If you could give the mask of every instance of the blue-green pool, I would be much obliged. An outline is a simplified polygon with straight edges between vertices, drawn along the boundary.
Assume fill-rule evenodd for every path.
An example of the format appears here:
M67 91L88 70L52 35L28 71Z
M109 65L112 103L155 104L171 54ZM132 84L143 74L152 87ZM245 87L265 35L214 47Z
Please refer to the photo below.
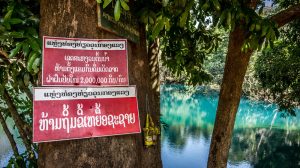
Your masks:
M280 113L277 113L275 105L252 101L247 99L242 99L240 105L236 120L232 143L230 151L228 167L234 167L245 168L249 167L284 168L295 168L300 167L300 111L296 117L290 117L284 118L280 117ZM161 88L161 106L162 120L169 126L162 129L162 154L163 166L166 168L201 168L206 167L211 136L213 128L218 97L218 93L214 92L207 92L200 88L191 91L182 85L163 85ZM13 154L6 137L3 132L0 126L0 167L6 166L9 157ZM19 146L23 152L24 148Z
M9 141L6 136L1 125L0 126L0 168L6 166L10 158L13 154L13 152L10 145ZM17 130L13 128L13 124L14 125L12 120L9 119L6 121L10 131L14 136L14 138L17 144L18 149L20 154L25 152L25 148L22 144L22 142L20 138L16 138L20 136L19 135Z
M192 91L188 90L182 85L163 85L161 88L161 105L162 121L166 123L168 127L165 127L162 132L162 154L163 166L167 168L199 168L206 167L208 157L210 141L216 112L218 98L218 94L213 92L206 92L201 88ZM237 116L229 158L228 167L263 167L270 168L275 167L282 168L286 167L289 168L300 167L300 114L298 110L298 117L290 117L282 118L276 109L276 105L253 101L243 98L241 100Z

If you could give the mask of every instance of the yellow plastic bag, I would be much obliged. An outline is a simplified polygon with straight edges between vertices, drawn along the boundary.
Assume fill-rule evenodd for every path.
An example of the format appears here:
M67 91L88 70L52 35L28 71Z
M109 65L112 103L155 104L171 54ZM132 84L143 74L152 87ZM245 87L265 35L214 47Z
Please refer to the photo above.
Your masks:
M154 122L153 122L152 118L148 112L146 116L146 121L144 129L143 127L144 135L144 143L146 147L149 147L157 144L158 138L159 134L160 136L160 131L159 127L155 126Z

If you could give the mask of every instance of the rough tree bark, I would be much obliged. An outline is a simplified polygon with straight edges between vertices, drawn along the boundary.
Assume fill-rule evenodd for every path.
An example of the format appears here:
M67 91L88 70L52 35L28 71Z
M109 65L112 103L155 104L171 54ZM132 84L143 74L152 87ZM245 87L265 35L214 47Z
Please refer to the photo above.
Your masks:
M208 168L219 168L226 167L227 163L228 153L230 146L231 141L231 137L234 125L236 113L238 108L240 99L243 81L245 75L249 60L250 56L252 52L242 53L240 49L243 43L244 37L244 31L238 28L237 28L229 35L229 40L228 51L226 59L225 66L223 81L221 87L217 112L211 143L208 164Z
M229 38L228 51L226 58L224 73L223 79L221 87L218 105L214 128L211 142L210 149L209 157L207 167L210 168L223 168L227 166L228 155L230 147L232 134L236 115L240 100L242 89L242 85L249 61L250 57L254 50L250 50L245 53L241 52L241 48L247 35L247 29L242 29L241 27L237 26L230 34ZM295 5L275 15L270 18L280 27L300 17L300 5ZM255 5L250 7L255 7L256 3L253 4Z
M67 167L82 167L86 168L93 167L97 168L104 167L143 167L148 168L162 167L160 155L160 148L156 147L146 149L143 145L143 141L142 134L133 134L131 135L124 135L109 137L105 137L77 140L64 141L39 144L39 156L38 163L39 167L48 168L54 167L58 168ZM41 0L40 9L41 18L40 27L40 37L45 35L50 36L65 37L109 39L122 38L110 33L103 31L97 27L97 5L95 0L70 0L66 1L60 0ZM140 43L136 44L128 41L128 52L129 80L131 85L136 85L137 89L141 126L142 128L144 125L146 110L146 95L153 96L153 92L150 87L150 78L149 59L147 55L144 28L141 27L140 31L141 35ZM150 110L154 111L155 115L159 116L159 112L154 110L152 104L154 104L153 98L149 100Z
M152 98L154 103L153 105L152 105L155 111L155 112L159 114L160 110L160 88L159 69L159 56L160 52L159 47L159 38L156 38L155 40L151 42L152 43L148 45L148 53L149 61L150 73L151 81L150 85L153 93L154 93ZM161 116L157 115L153 117L155 121L159 121L159 117ZM160 148L160 143L159 146ZM152 112L151 113L152 115Z
M2 112L0 112L0 124L1 124L4 131L8 139L13 150L15 156L19 156L19 154L17 146L12 134L11 133L9 130L4 118L2 114Z

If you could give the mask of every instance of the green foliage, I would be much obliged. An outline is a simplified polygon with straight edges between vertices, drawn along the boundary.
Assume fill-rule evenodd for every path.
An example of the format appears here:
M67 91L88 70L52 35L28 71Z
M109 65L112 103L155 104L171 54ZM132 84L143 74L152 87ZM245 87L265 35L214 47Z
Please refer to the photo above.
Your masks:
M241 50L244 51L260 49L263 43L266 49L260 57L256 65L257 75L262 83L263 87L270 89L275 96L281 108L287 108L289 113L294 115L293 107L299 105L300 86L299 81L299 30L299 26L293 26L285 32L286 37L283 41L276 43L273 50L269 48L279 36L278 26L271 21L268 16L263 15L263 5L262 1L255 10L247 6L248 0L156 0L151 1L147 0L132 1L126 0L95 0L105 8L110 5L112 6L115 20L119 21L122 11L131 10L140 17L140 21L146 25L148 43L157 38L161 38L162 61L175 75L184 75L191 84L195 85L211 80L212 76L206 71L203 64L206 58L219 60L220 66L223 64L222 56L215 58L208 55L218 48L221 41L220 34L217 30L223 28L229 32L234 30L238 26L246 31L247 37ZM4 89L8 90L17 109L22 119L30 124L32 120L32 105L28 93L31 87L36 84L41 63L41 41L38 36L39 16L39 0L0 0L0 93L3 93ZM30 160L32 154L25 154L22 158L14 157L10 160L8 167L23 167L22 159L26 165L36 167L35 160ZM300 0L274 0L282 9L294 4L298 4ZM10 117L7 107L1 103L1 108L5 113L5 117ZM211 72L220 71L219 67L214 71L214 65L207 65ZM222 52L226 46L221 45ZM2 97L0 95L0 102L4 102Z
M217 48L219 39L218 34L214 34L214 29L207 29L208 24L206 20L206 17L194 0L174 0L152 1L142 0L132 2L134 5L133 12L136 12L140 18L139 20L146 25L147 34L147 38L150 44L156 38L161 38L160 46L162 51L162 59L164 65L168 67L170 71L178 76L185 75L190 84L196 85L211 80L211 76L206 72L202 65L206 54ZM123 10L128 10L126 6L128 1L110 0L104 0L101 5L105 8L110 4L114 7L114 12L115 20L119 20L119 12ZM203 23L196 26L199 22Z
M0 84L2 89L9 87L13 87L16 92L23 92L24 88L20 88L23 86L28 87L30 83L34 85L37 80L37 74L40 69L41 59L41 41L38 37L39 15L39 5L37 1L17 1L11 0L9 1L0 1L3 6L1 10L1 16L4 16L0 23L0 27L3 27L0 31L0 47L1 51L0 58L0 68L1 80ZM7 53L8 57L7 55L2 53Z
M278 5L282 8L285 8L291 5L295 5L300 3L300 1L298 0L273 0L274 2L274 4L280 4Z
M299 62L299 58L300 32L299 20L287 25L278 31L276 25L272 25L276 28L275 30L264 27L261 28L263 35L266 35L264 48L262 52L259 52L251 58L257 57L254 66L250 63L244 84L245 88L244 88L250 96L254 96L255 99L264 99L271 102L278 103L280 111L284 111L281 116L290 115L295 115L295 107L299 107L299 90L298 77L299 79L299 64L294 62ZM273 8L270 12L271 13L300 2L294 1L272 1L278 6ZM272 40L268 42L268 38Z
M231 1L223 0L155 0L153 1L142 0L138 1L131 1L134 7L133 12L139 13L140 21L146 25L147 29L147 38L150 42L157 38L161 38L162 60L167 67L176 75L187 75L190 84L199 84L211 80L211 76L206 72L202 65L207 54L218 48L218 44L221 40L215 30L224 28L225 30L232 31L238 26L247 31L247 37L243 44L241 51L246 52L250 50L262 49L264 47L273 46L273 42L279 37L279 33L277 25L263 12L265 5L263 1L259 1L259 3L255 9L249 5L249 1L245 0L235 0ZM115 19L119 20L119 12L123 12L120 6L124 8L121 0L103 0L103 8L110 4L114 5L114 11ZM285 3L290 5L297 2L293 2ZM280 1L275 3L286 4Z
M3 97L4 89L8 91L12 101L22 120L27 124L31 125L32 121L32 103L31 101L32 95L30 90L32 86L36 84L38 77L37 75L40 69L41 59L41 41L38 36L39 22L39 2L36 0L0 0L0 93L2 93L0 97L1 102L6 102L5 98ZM27 151L20 156L14 156L11 158L7 167L37 167L36 160L32 152ZM5 117L11 117L10 111L5 104L0 105L1 112L5 112ZM33 135L26 135L27 137L31 137Z
M29 154L26 150L24 153L19 156L15 156L11 157L8 163L7 168L26 168L24 167L32 168L37 167L37 163L36 160L31 160L32 156L29 156L32 154Z
M185 11L182 12L184 13L180 16L168 19L170 23L178 23L170 26L169 30L164 29L162 36L161 48L162 50L162 58L163 64L169 68L171 72L179 76L183 73L185 74L190 84L196 85L211 80L211 76L207 73L203 66L203 63L205 59L205 55L210 52L214 49L217 48L219 39L218 36L213 34L212 30L205 30L205 27L202 25L195 27L194 23L197 22L196 19L197 15L201 15L201 13L196 13L196 8L193 10L195 11L194 15L186 18L187 20L181 18L185 17ZM186 22L185 25L182 22L183 19Z
M28 64L27 70L33 75L36 75L39 70L39 67L41 62L36 60L40 60L41 56L41 41L38 37L38 33L39 17L37 13L33 13L32 11L38 12L38 1L26 1L26 2L10 0L4 4L6 8L2 9L1 14L5 16L0 20L0 43L4 52L9 53L9 58L11 59L15 58L19 61L24 61L25 64L31 59L32 63ZM9 61L14 61L13 59ZM36 64L31 64L34 62ZM30 6L27 5L30 4Z
M220 35L222 39L217 50L213 51L212 53L208 54L204 63L205 68L213 77L211 84L220 86L222 81L224 71L225 61L227 51L228 41L229 39L226 31L220 31Z
M300 103L300 51L300 38L299 20L287 26L283 31L284 36L281 40L276 42L273 48L266 48L258 58L255 67L256 75L260 82L263 88L270 90L270 93L275 101L279 106L281 110L286 110L287 114L295 115L295 107L299 107Z
M108 5L115 3L114 6L114 17L116 21L119 21L121 14L122 10L124 10L128 11L130 9L128 4L129 0L114 0L116 1L108 0L103 0L103 6L104 10ZM97 3L101 4L102 2L102 0L97 0Z
M264 8L264 4L261 0L255 10L248 6L248 2L244 0L239 0L229 1L223 0L216 2L217 0L213 1L200 1L199 4L202 5L202 9L207 12L207 14L213 16L213 23L212 21L214 27L225 28L226 30L233 31L237 25L238 26L249 31L247 33L247 38L243 45L241 49L244 53L250 50L262 49L262 43L265 42L265 46L273 45L273 41L277 39L279 36L278 28L276 24L271 21L268 17L265 17L262 13Z
M189 84L193 84L194 85L203 83L211 80L211 77L205 69L204 70L203 64L206 54L217 48L219 39L217 34L214 34L214 29L207 29L208 24L205 16L202 10L199 10L199 6L192 0L187 1L183 0L169 0L162 3L158 11L157 7L153 8L149 8L144 12L141 13L141 17L145 24L147 24L148 36L149 41L159 37L161 38L161 45L163 65L167 67L174 74L178 76L184 75ZM150 14L147 19L148 12ZM151 23L153 19L154 23Z

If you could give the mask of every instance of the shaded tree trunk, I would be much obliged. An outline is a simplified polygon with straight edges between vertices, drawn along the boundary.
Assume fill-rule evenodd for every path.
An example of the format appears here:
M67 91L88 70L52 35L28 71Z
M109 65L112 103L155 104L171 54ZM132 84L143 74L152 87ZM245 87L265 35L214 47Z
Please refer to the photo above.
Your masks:
M153 168L162 166L159 147L150 148L146 149L143 145L143 139L142 134L134 134L130 135L125 135L76 140L42 143L39 144L39 156L38 163L39 167L47 168L57 167L55 168L70 167L85 167L83 168L93 167L97 168L104 167L126 167L130 168L135 167ZM80 1L72 0L65 1L59 0L41 0L40 9L41 16L40 31L40 37L47 35L48 36L66 37L107 39L122 38L97 28L97 8L95 0L84 0ZM141 127L144 127L145 116L146 112L146 95L153 96L153 92L150 87L150 72L147 54L144 28L140 29L141 36L140 43L136 44L128 41L128 58L129 80L131 85L136 85L137 89ZM150 110L154 110L152 106L155 102L150 98Z
M159 121L160 119L160 88L159 69L159 56L160 52L159 47L160 43L159 42L159 38L156 38L155 40L148 45L148 52L149 62L151 83L150 84L152 92L154 93L152 98L154 103L153 105L154 111L150 112L151 115L155 114L153 119L156 121Z
M243 81L247 68L248 64L252 51L249 51L246 53L241 52L241 47L245 39L245 31L239 28L237 28L230 34L229 38L228 51L225 64L224 75L221 87L218 105L214 128L211 143L208 163L207 167L212 168L222 168L227 166L228 154L231 142L232 133L234 125L236 115L240 100L242 88Z
M238 108L242 91L242 86L245 75L249 61L250 57L254 50L249 50L246 52L241 52L241 48L247 36L248 30L240 27L244 26L237 26L230 34L229 38L228 51L226 58L223 80L222 82L219 99L216 117L214 127L210 148L209 157L207 167L210 168L222 168L227 167L227 163L230 146L236 115ZM278 13L271 17L271 20L275 22L280 27L300 17L300 3L284 10ZM249 7L255 9L257 4L258 0L249 1ZM264 42L264 39L259 40Z
M1 124L4 131L8 139L13 150L15 156L19 156L19 154L17 146L12 134L10 132L4 118L2 114L2 112L0 112L0 124Z

